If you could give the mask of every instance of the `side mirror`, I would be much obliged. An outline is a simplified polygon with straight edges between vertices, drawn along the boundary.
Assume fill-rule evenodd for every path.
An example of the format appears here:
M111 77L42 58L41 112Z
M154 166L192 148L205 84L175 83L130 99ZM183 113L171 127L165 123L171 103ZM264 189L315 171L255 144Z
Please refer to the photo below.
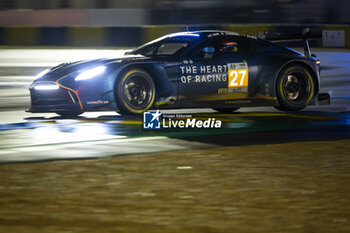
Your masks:
M205 47L200 50L204 53L213 54L215 53L215 51L214 47Z

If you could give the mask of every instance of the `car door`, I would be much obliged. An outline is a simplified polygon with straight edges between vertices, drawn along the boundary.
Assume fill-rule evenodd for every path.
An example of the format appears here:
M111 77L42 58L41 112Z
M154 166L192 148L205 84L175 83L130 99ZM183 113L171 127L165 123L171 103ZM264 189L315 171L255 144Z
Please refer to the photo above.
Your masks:
M248 92L249 76L250 74L248 60L249 49L246 44L246 38L239 36L226 36L221 35L209 39L195 48L190 53L180 66L178 71L180 79L179 85L178 98L179 102L186 103L191 103L208 102L245 96L241 94L236 95L231 93L242 93L246 94ZM202 50L209 47L215 50L211 57L205 57Z

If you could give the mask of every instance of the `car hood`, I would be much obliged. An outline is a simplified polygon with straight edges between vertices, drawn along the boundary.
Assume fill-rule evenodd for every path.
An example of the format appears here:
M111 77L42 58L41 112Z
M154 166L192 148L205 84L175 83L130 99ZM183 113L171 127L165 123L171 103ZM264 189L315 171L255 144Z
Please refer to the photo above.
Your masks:
M127 55L122 57L109 59L102 59L86 60L74 62L67 63L63 63L50 69L46 74L36 80L37 81L55 81L63 77L71 74L78 73L91 69L98 66L106 65L110 65L115 67L117 66L121 66L126 64L131 63L145 62L150 60L150 58L145 56L137 55Z

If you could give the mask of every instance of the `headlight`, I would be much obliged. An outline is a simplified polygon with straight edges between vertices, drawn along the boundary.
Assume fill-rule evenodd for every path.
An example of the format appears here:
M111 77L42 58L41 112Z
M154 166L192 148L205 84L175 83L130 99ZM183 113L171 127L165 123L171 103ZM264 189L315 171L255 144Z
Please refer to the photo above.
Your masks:
M32 84L35 85L32 87L36 90L55 90L59 89L59 86L54 82L40 82Z
M51 70L49 69L47 69L43 71L36 75L35 79L39 79L40 78L46 74Z
M75 81L79 81L93 78L101 74L105 71L106 67L104 66L99 66L97 67L96 67L92 69L85 71L78 75L75 79Z

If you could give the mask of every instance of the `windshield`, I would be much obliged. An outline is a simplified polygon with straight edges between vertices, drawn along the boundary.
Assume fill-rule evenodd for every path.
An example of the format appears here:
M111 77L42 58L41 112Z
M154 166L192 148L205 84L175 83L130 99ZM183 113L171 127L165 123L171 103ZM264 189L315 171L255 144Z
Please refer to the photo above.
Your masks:
M181 53L190 47L194 43L196 42L193 41L198 41L198 37L191 34L190 35L186 35L170 36L162 37L156 40L150 42L142 46L131 51L126 53L127 54L138 54L148 56L170 56Z
M180 49L185 48L188 46L188 43L175 42L171 42L169 43L165 42L165 43L158 44L153 46L150 46L142 50L142 55L154 56L161 55L172 55L179 51Z

